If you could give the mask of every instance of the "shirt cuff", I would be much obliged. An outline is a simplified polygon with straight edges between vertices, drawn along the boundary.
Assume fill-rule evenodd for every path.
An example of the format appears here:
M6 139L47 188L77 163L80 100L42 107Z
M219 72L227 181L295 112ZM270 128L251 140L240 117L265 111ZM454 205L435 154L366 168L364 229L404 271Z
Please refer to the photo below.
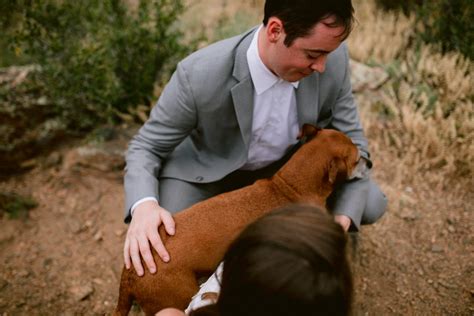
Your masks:
M148 201L153 201L158 202L158 200L154 197L147 197L143 198L134 203L131 208L130 215L133 216L133 213L136 207L143 202Z

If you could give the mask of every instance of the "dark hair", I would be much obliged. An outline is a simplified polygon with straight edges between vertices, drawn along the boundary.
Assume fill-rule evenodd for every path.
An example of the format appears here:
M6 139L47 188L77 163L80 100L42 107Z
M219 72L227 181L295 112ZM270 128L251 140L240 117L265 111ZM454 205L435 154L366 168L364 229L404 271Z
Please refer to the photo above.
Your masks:
M351 309L352 295L352 278L345 252L346 237L340 225L334 222L333 218L320 209L311 206L293 205L272 212L247 227L231 245L225 256L220 295L216 304L197 311L191 315L251 316L256 315L262 316L269 315L276 316L299 315L348 315Z
M315 24L328 17L334 15L336 19L334 23L330 27L344 26L344 31L340 36L344 39L349 35L352 29L354 19L353 15L354 11L351 0L332 0L328 1L320 0L266 0L264 10L264 15L263 24L266 26L270 17L277 17L283 22L283 26L286 36L284 43L288 48L296 38L308 36Z

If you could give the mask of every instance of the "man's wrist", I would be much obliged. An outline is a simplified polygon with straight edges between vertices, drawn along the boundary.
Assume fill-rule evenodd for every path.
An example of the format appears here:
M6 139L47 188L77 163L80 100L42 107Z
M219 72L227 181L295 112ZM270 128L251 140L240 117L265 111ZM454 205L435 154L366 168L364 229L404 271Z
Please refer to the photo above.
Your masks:
M154 197L146 197L139 200L133 204L130 211L130 215L133 216L133 214L136 208L141 204L148 201L153 201L158 203L158 200Z

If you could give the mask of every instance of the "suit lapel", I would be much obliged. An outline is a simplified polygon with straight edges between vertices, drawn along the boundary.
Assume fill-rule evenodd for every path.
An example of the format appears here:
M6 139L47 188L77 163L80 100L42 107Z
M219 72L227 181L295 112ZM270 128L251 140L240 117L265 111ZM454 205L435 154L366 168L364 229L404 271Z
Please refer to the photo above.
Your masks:
M252 127L254 102L253 101L254 88L249 69L247 59L247 52L254 34L258 27L257 27L244 34L241 43L237 46L233 74L234 78L239 81L231 90L232 97L238 122L244 142L248 148L250 143ZM296 89L296 96L298 119L300 127L305 123L316 125L318 117L319 105L319 79L320 75L317 73L301 80L298 89Z
M296 100L297 104L298 120L300 127L305 123L316 125L318 116L319 106L319 73L314 73L314 74L301 80L298 87L296 91Z
M237 47L233 73L234 78L238 80L238 83L231 89L231 93L238 122L244 142L248 150L250 142L252 128L254 101L253 103L254 88L249 69L247 59L247 51L257 28L255 28L246 33Z

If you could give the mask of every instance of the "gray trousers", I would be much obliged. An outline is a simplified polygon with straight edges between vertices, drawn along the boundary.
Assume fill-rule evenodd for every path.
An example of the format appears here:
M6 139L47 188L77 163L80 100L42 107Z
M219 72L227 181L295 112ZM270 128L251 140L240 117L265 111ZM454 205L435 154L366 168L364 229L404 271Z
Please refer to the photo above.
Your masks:
M169 178L161 178L159 189L160 205L172 213L180 211L196 203L222 193L234 190L254 183L256 180L272 176L285 163L290 155L279 161L274 163L269 166L259 170L253 171L248 171L238 170L230 174L221 180L210 183L192 183L177 179ZM387 200L377 184L370 179L366 179L369 183L366 206L363 213L360 224L371 224L377 221L385 212L387 204ZM328 200L328 208L331 210L332 201L337 194L332 194Z

